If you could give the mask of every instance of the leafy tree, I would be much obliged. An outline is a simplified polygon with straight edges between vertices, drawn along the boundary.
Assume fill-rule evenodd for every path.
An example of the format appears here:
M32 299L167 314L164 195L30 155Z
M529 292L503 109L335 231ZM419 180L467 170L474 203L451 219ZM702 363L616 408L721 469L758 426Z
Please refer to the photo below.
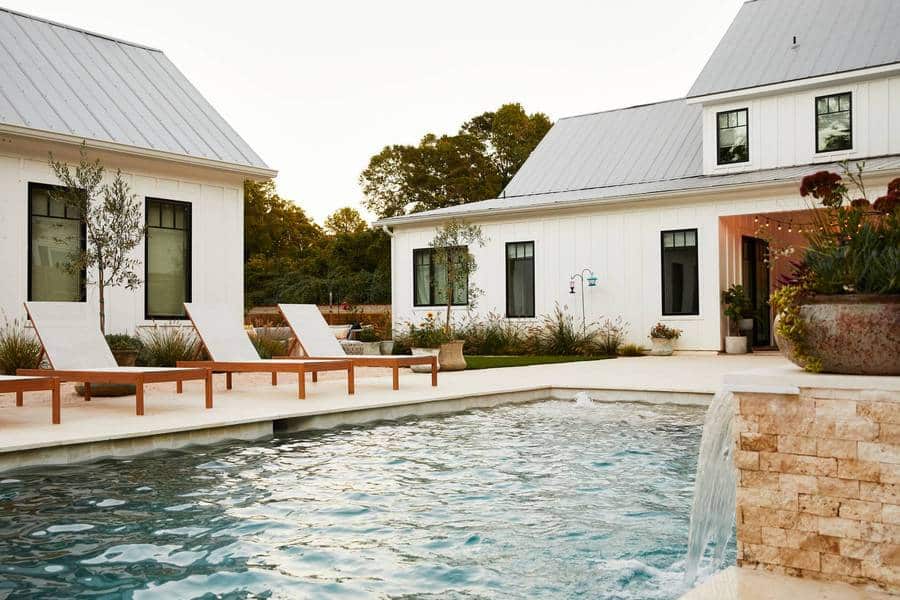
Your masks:
M436 272L442 272L444 276L435 278L436 296L446 300L446 311L445 330L449 335L451 328L451 312L455 290L465 289L468 305L473 308L481 291L471 280L470 275L476 271L478 266L475 256L469 249L473 245L483 247L487 241L479 226L452 219L435 230L435 236L429 244L434 250L432 261Z
M519 103L502 105L497 111L483 113L464 123L457 134L440 136L430 133L425 135L418 145L389 145L372 158L360 177L367 208L382 218L467 203L496 197L508 183L552 125L548 117L542 113L527 114Z
M86 246L69 257L67 268L73 272L85 271L89 278L96 272L95 282L98 288L100 326L101 332L105 333L105 288L123 286L130 290L138 287L142 281L137 274L140 262L131 252L142 242L145 232L144 217L141 205L118 169L112 183L102 183L105 170L99 159L91 161L83 144L80 151L80 160L73 173L68 164L54 160L51 153L49 161L51 168L63 187L50 192L51 197L61 200L78 212L86 233Z
M301 207L280 197L276 192L274 182L270 180L259 182L246 180L244 184L245 199L244 204L245 237L244 242L245 261L255 256L285 259L300 259L317 247L323 235L321 228L307 216Z
M345 234L349 235L358 234L366 230L368 226L366 222L357 210L351 207L345 207L339 209L327 217L324 223L324 228L327 233L332 235Z

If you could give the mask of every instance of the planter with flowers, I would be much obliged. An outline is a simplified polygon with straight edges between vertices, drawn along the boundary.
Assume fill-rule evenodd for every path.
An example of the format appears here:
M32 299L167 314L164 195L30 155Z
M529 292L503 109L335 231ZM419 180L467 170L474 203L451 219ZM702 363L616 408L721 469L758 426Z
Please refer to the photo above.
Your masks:
M362 344L362 355L381 355L381 340L376 330L372 327L364 327L356 334L356 340Z
M900 275L900 177L888 183L886 192L873 203L869 202L863 182L863 165L857 165L853 171L845 163L844 175L823 171L804 178L800 190L802 196L814 199L814 226L804 234L807 244L801 261L794 263L794 274L779 281L782 285L771 297L776 311L775 336L780 350L794 363L811 372L874 375L900 375ZM851 200L850 187L860 195Z
M682 330L668 326L662 323L658 323L651 328L650 335L652 347L649 355L656 356L669 356L673 354L675 341L681 336Z

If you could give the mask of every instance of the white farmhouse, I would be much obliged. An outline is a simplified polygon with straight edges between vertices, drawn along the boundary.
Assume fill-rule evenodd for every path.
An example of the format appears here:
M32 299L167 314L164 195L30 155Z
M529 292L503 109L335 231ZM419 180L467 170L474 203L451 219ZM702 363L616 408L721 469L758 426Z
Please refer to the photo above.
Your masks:
M451 218L479 224L490 241L485 247L472 249L478 260L477 285L484 291L475 310L482 314L493 312L527 322L549 312L559 303L581 318L582 285L576 277L572 295L569 278L587 268L597 274L597 286L583 288L587 321L620 315L631 324L630 340L645 343L650 328L658 321L684 330L679 349L720 351L727 328L720 305L720 291L735 283L743 283L763 317L751 337L755 346L771 345L771 312L766 301L778 277L765 263L767 243L799 241L798 231L810 224L807 202L798 196L801 177L823 169L839 170L839 161L864 161L869 185L883 192L886 182L900 174L900 3L896 0L749 0L743 6L685 98L561 119L549 131L499 198L379 221L392 232L393 313L396 324L418 319L441 303L431 282L442 275L431 263L428 247L436 225ZM456 311L467 311L465 293L461 293Z
M141 260L143 285L138 290L112 289L107 298L107 332L132 332L142 324L183 320L183 301L227 302L239 317L243 309L243 180L269 178L276 175L160 51L0 8L0 277L0 310L9 318L24 316L24 300L97 302L96 286L91 284L91 274L71 274L65 267L72 246L84 235L76 214L62 204L49 201L47 190L58 183L48 164L48 156L74 164L78 161L80 144L84 143L91 157L101 159L110 177L119 169L145 208L147 236L135 255Z

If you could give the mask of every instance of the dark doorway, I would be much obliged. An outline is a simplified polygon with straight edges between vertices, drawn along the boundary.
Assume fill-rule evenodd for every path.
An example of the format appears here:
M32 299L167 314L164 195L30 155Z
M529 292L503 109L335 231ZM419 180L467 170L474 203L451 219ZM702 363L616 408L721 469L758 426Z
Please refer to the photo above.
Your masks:
M753 329L750 336L751 345L755 347L767 347L771 345L771 327L769 301L770 281L770 273L767 261L768 251L768 244L765 240L747 236L742 236L742 284L749 297L754 309L755 316Z

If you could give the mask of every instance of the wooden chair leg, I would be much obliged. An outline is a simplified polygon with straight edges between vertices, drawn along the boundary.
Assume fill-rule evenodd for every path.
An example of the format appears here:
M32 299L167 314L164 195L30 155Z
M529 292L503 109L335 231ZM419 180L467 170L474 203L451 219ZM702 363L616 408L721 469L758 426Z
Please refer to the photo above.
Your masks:
M317 382L318 380L318 371L314 371L311 373L311 377L313 382Z
M278 376L276 371L271 372L271 385L273 386L277 386L277 384Z
M438 386L438 363L436 357L432 362L431 380L432 386Z
M136 383L136 413L139 417L144 415L144 387L143 380L141 377Z
M84 399L86 402L91 400L91 383L89 382L85 382L84 385Z
M52 424L60 424L61 418L60 383L55 378L51 392L51 420Z
M352 364L348 368L348 395L355 395L355 379L354 368Z
M179 395L183 393L183 381L180 380L176 382L176 391Z
M399 390L399 366L394 366L392 369L392 390Z
M21 391L17 391L16 394L16 406L20 406L19 407L23 406L24 402L24 393Z
M211 370L208 370L206 376L204 385L205 389L205 407L209 409L213 408L213 381L212 374Z
M302 400L306 398L306 392L305 367L301 364L298 368L298 398Z
M231 391L232 387L232 373L230 372L226 372L226 389Z

